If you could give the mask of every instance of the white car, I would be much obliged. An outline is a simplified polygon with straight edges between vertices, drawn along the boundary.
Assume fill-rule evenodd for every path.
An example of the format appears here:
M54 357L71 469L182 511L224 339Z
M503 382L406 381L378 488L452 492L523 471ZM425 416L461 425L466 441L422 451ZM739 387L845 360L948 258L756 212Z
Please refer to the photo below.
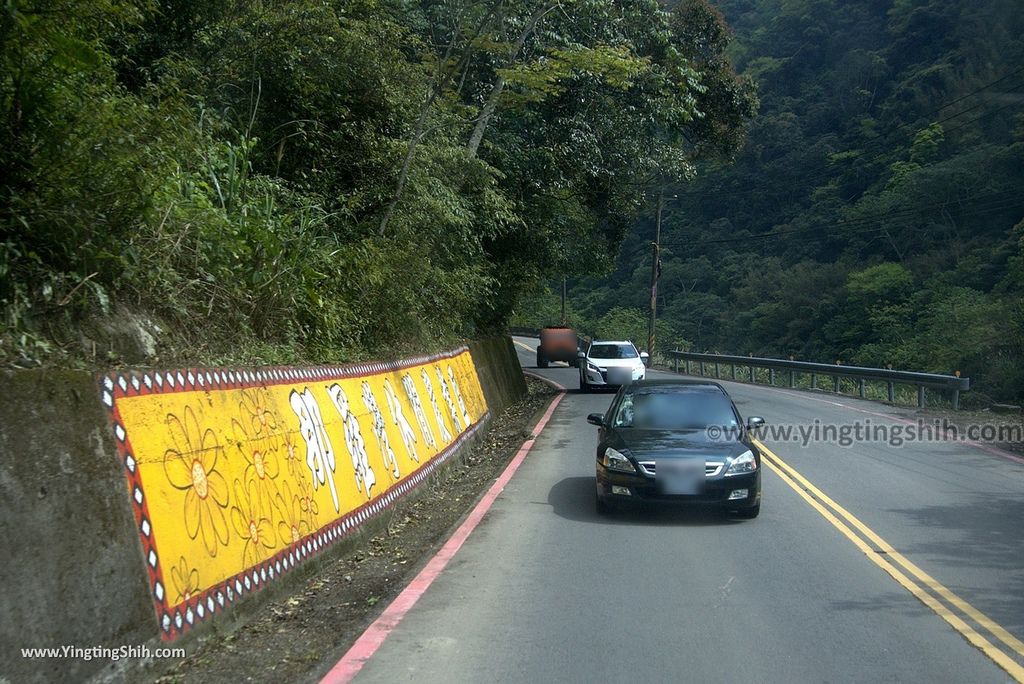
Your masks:
M586 352L579 352L580 390L586 392L598 387L615 387L645 378L647 353L640 353L630 341L593 341Z

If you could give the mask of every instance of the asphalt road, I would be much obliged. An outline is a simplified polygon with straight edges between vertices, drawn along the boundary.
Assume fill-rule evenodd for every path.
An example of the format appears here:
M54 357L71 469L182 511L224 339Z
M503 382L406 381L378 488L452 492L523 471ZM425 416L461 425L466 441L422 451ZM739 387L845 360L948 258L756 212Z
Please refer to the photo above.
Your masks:
M593 476L596 429L584 422L586 414L605 410L612 394L578 394L576 369L553 367L539 372L571 389L525 461L484 520L449 565L358 674L360 682L547 682L646 681L869 682L892 681L965 682L1010 681L1021 672L1024 618L1024 466L970 446L948 443L908 444L898 448L883 442L862 442L846 448L818 439L807 445L764 440L778 460L764 470L764 502L759 519L740 522L707 510L639 512L605 519L595 514ZM891 426L914 413L858 400L723 382L744 416L760 414L772 423L849 423L858 419ZM522 365L529 370L535 363L527 339L517 338ZM845 514L820 504L826 494Z

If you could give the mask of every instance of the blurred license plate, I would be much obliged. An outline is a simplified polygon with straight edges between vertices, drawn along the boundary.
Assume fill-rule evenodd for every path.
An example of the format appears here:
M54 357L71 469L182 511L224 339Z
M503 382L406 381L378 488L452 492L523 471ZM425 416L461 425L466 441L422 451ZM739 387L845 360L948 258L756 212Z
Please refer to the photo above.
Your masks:
M608 370L608 382L611 384L627 384L631 382L632 378L632 370L627 368L626 369L620 368L612 368Z
M665 460L657 461L656 466L657 479L663 493L669 495L695 495L703 493L705 478L705 464L701 461L688 460Z

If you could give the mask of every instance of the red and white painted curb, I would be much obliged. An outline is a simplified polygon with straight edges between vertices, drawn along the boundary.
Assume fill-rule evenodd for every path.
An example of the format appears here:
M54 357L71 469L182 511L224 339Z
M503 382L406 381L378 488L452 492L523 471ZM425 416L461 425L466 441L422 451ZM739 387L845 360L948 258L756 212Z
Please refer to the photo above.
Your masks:
M565 387L547 379L531 373L533 377L546 381L562 391L552 399L546 410L516 454L501 474L462 523L427 564L356 641L345 654L321 680L321 684L343 684L351 681L374 654L445 568L480 522L523 462L564 396Z

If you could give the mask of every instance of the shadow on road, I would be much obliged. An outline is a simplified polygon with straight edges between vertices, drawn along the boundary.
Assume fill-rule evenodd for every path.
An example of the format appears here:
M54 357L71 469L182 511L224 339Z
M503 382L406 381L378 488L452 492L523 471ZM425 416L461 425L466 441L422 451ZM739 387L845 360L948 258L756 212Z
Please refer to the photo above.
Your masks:
M715 507L697 506L678 508L648 506L624 508L606 516L597 514L595 507L595 482L593 477L569 477L558 482L548 491L548 502L556 515L568 520L609 525L682 526L730 525L744 522L729 517L727 513Z
M941 582L944 576L964 578L949 587L1019 637L1024 636L1024 568L1022 552L1024 544L1024 496L993 494L965 496L960 500L944 504L905 509L890 509L921 531L912 542L906 543L899 549L911 558L926 559L926 566ZM968 580L975 572L991 580L972 583ZM928 528L939 530L939 535L928 534Z
M886 592L886 593L865 598L853 598L831 601L832 610L843 611L872 612L876 613L899 614L914 618L929 620L934 619L935 613L929 608L908 593Z

